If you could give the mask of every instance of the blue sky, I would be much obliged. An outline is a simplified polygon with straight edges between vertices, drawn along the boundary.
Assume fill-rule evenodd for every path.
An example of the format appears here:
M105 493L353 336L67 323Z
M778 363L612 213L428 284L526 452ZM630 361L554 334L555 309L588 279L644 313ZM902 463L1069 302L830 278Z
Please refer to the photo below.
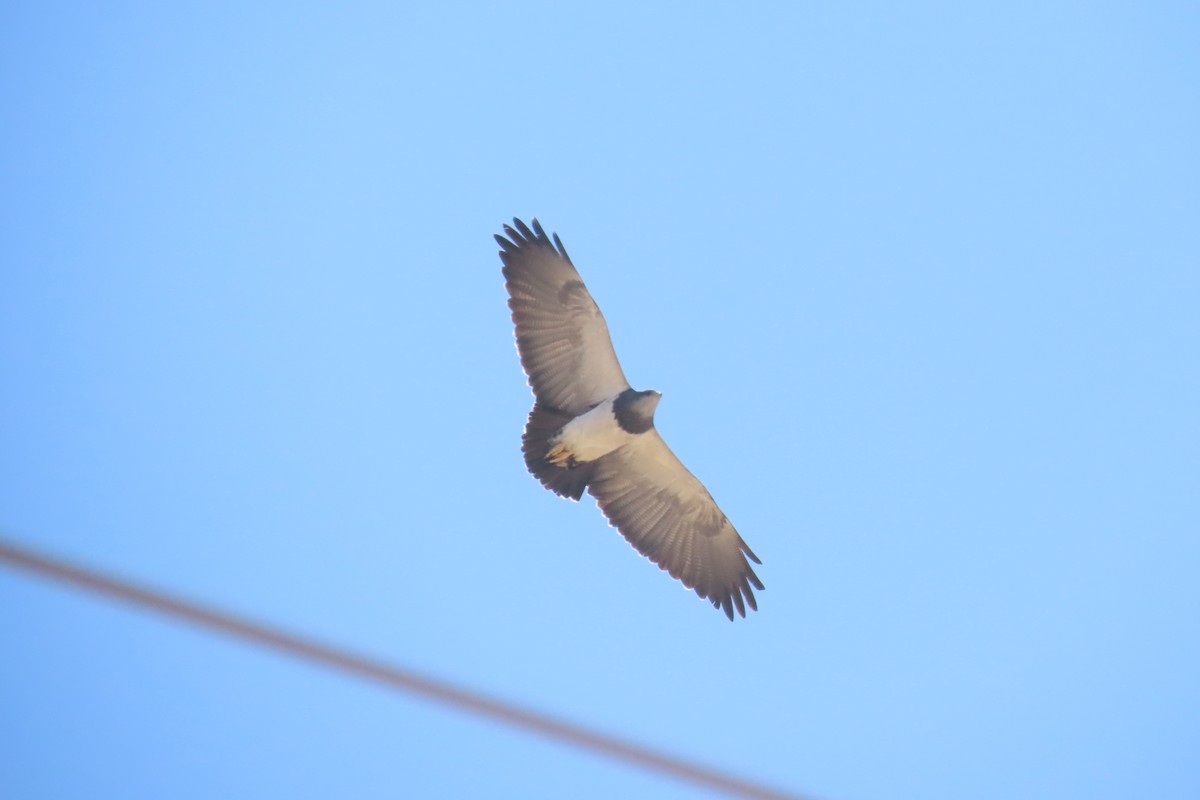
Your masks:
M0 15L0 531L33 546L751 777L832 800L1047 797L1194 797L1200 794L1200 369L1200 110L1197 12L1185 3L803 4L202 4L7 4ZM0 766L14 797L697 797L690 788L1 569ZM630 381L663 392L657 426L763 559L759 613L733 624L635 554L592 506L555 499L524 472L518 440L531 397L518 365L493 236L515 214L559 232L606 316Z

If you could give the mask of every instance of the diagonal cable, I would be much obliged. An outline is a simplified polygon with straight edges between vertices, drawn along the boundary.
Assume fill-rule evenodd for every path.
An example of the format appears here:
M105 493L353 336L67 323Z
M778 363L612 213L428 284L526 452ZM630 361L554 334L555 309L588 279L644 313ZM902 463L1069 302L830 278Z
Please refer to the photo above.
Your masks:
M196 603L54 558L0 538L0 558L11 566L219 633L400 690L591 752L635 766L733 796L761 800L804 800L798 796L774 789L618 738L363 656L321 642L203 606Z

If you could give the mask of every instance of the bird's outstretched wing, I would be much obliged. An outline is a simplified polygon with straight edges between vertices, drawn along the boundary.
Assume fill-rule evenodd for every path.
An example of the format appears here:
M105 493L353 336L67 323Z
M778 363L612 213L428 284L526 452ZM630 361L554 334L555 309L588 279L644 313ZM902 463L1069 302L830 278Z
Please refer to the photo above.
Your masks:
M761 564L703 486L672 452L655 429L596 461L588 489L611 524L640 552L733 619L734 606L743 617L747 606L757 610L752 588L764 588L746 558Z
M531 229L517 218L512 225L503 227L507 238L497 235L512 315L520 358L536 398L543 404L573 417L629 387L615 353L605 320L555 234L552 242L535 218Z

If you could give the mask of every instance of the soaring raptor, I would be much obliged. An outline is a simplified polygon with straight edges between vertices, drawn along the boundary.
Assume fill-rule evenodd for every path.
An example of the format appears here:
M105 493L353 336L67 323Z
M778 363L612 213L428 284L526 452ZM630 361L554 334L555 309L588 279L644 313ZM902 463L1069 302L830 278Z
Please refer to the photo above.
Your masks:
M523 454L529 470L545 487L562 496L578 501L585 489L595 497L603 514L639 552L733 619L734 608L744 617L746 608L758 609L752 588L764 588L746 558L761 564L703 486L672 452L654 427L654 413L661 396L657 391L635 391L626 380L614 350L605 320L555 233L552 242L535 218L530 227L515 218L512 226L504 225L505 236L497 235L520 358L536 399L523 435Z

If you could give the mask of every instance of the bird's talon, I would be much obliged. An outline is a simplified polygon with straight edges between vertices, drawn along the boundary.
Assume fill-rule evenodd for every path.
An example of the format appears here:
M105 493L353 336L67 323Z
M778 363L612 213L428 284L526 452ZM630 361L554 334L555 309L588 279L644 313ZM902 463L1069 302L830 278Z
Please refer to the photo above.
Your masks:
M564 466L572 460L572 455L564 445L560 443L552 448L547 452L546 459L548 462L556 466Z

